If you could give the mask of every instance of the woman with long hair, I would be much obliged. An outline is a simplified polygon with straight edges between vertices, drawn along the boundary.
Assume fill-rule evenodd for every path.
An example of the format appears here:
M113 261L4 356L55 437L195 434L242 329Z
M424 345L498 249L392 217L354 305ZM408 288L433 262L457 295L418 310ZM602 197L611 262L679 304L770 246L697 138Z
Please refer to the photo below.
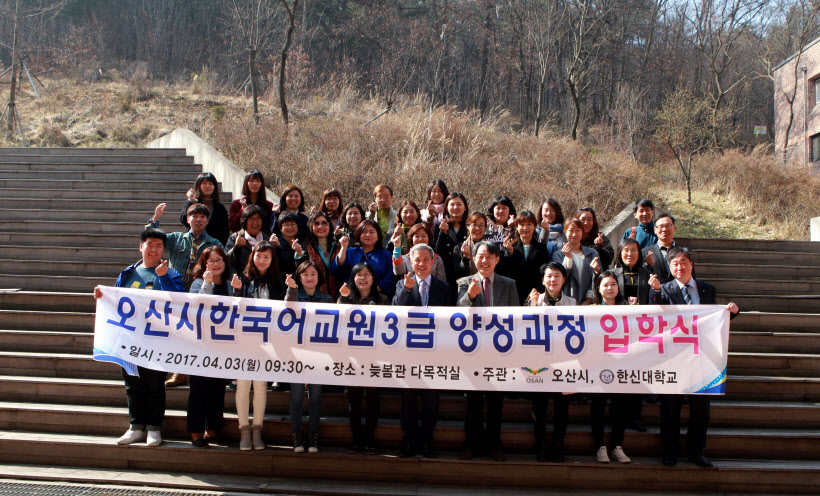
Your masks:
M204 172L197 177L194 187L188 190L187 197L180 215L180 221L186 228L190 228L187 218L188 208L193 204L199 203L205 205L210 211L209 221L206 227L206 233L219 241L223 245L227 242L230 232L228 225L228 213L224 205L220 202L219 195L218 182L216 178L212 173Z
M244 210L248 207L254 205L259 208L263 223L263 231L269 234L270 222L271 215L273 208L273 203L266 199L266 190L264 178L261 172L257 170L253 170L247 174L244 179L240 198L236 199L231 202L229 213L229 228L231 232L236 232L242 229L241 224L241 216Z
M281 217L285 212L291 212L295 215L298 229L298 233L296 237L301 240L305 238L307 234L307 228L308 216L302 212L306 211L305 200L303 191L297 185L290 185L284 191L279 200L278 205L274 205L271 223L271 228L270 232L279 236L282 234L280 225Z

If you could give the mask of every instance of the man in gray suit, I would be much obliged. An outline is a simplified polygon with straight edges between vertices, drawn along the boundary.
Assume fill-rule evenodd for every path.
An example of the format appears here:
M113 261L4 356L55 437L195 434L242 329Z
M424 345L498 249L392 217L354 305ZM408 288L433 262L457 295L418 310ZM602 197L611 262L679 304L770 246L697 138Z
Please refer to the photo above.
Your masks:
M458 306L488 307L497 306L520 306L515 280L494 273L500 258L500 250L497 244L483 241L475 244L472 256L478 271L473 275L458 279ZM465 420L466 448L461 453L460 459L470 459L480 452L487 452L491 458L497 461L503 461L505 457L502 450L501 439L501 427L503 416L503 391L467 391L467 408ZM485 395L487 400L487 421L484 429L483 408Z

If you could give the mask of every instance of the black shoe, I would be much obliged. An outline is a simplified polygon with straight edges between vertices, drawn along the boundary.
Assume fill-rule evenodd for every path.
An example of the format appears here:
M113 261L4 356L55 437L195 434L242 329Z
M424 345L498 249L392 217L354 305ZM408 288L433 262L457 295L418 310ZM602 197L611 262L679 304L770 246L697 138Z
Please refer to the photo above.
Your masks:
M350 444L347 450L347 453L353 454L360 453L362 452L362 448L360 444L354 441L354 442Z
M364 450L365 454L370 455L375 455L376 453L375 447L371 444L367 444L366 446L365 444Z
M400 451L399 456L401 458L407 458L411 457L415 455L415 451L413 443L405 441Z
M501 449L492 449L489 454L490 458L497 462L504 462L506 459L506 457Z
M632 424L631 427L635 430L639 432L647 432L647 429L643 423L641 419L635 419Z
M195 447L200 448L208 448L209 444L207 440L206 440L204 436L203 436L196 439L192 439L192 443Z
M673 467L677 465L677 456L673 455L664 455L663 458L663 465L670 467Z
M537 450L536 456L537 462L548 462L552 460L552 456L547 446L542 446Z
M470 448L464 448L466 449L462 450L459 456L459 459L464 460L470 460L475 457L476 453L476 451Z
M697 455L690 455L688 458L689 461L696 465L700 467L707 468L713 468L714 464L708 459L701 454Z
M432 450L431 445L430 443L423 443L419 452L420 456L426 458L435 458L435 456Z

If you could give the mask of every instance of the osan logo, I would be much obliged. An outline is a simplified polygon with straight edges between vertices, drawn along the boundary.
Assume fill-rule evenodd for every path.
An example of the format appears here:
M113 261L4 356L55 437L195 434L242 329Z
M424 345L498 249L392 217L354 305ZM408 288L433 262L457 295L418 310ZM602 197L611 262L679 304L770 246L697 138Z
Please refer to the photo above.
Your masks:
M540 377L539 374L548 370L548 367L543 367L538 369L534 369L527 367L520 367L523 371L531 375L526 375L526 383L543 383L544 381L543 377Z

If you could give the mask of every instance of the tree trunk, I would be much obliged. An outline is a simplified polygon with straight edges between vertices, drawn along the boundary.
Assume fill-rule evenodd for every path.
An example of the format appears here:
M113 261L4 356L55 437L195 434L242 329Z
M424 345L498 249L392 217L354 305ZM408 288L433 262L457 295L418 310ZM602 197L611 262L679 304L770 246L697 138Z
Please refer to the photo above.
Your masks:
M288 55L292 42L292 37L295 26L295 11L298 5L298 0L294 0L293 8L288 10L289 23L286 33L286 38L281 53L279 79L279 95L280 105L283 121L286 127L289 125L289 115L286 100L285 86L286 72L286 66Z
M790 104L789 109L790 111L788 124L785 130L785 135L783 152L783 156L784 162L788 159L788 150L790 134L791 127L793 126L794 115L793 100Z
M16 110L17 73L18 59L18 42L19 20L19 0L15 1L15 14L13 32L12 57L11 77L9 99L7 109L7 130L9 138L13 135L15 122Z
M543 94L545 83L543 76L539 83L537 95L537 107L535 119L535 128L534 135L538 138L540 132L541 124L543 117L542 113L543 111Z
M258 124L260 119L259 117L258 104L258 91L256 81L256 63L257 51L253 49L249 51L249 78L252 90L253 110L253 116L256 123Z
M571 136L572 140L577 140L577 130L579 125L580 119L580 115L581 111L579 99L576 90L575 82L573 81L572 74L567 78L567 82L572 100L574 109L574 116L571 131Z

